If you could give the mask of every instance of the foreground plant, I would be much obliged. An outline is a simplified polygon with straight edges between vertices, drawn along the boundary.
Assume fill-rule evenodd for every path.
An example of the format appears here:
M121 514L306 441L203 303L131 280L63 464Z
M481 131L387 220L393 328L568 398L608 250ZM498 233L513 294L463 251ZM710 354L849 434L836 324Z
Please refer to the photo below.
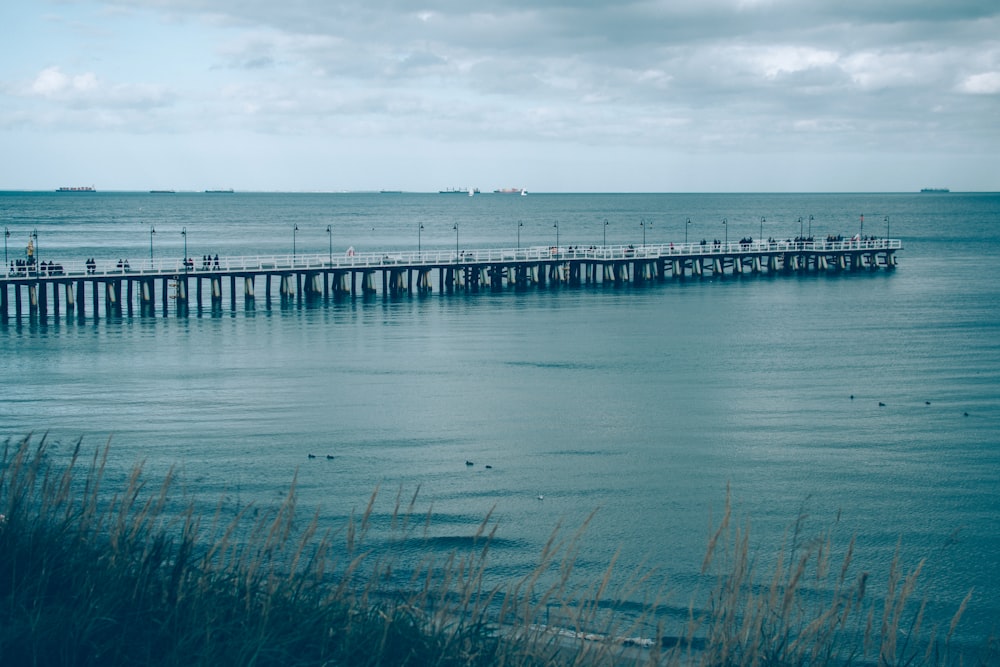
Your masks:
M801 544L797 528L789 551L780 553L771 575L758 573L749 549L748 530L731 529L729 506L709 545L703 569L717 567L717 584L704 603L693 602L685 636L669 643L661 635L642 637L637 628L655 626L656 597L640 617L628 623L607 611L614 561L601 579L579 588L574 582L573 566L584 528L565 539L557 527L542 552L536 569L518 581L486 585L490 544L498 528L487 515L465 548L440 560L430 556L403 564L389 551L366 547L378 490L363 512L339 530L322 529L319 512L304 521L297 514L294 482L283 502L272 508L215 506L214 512L196 511L196 503L179 494L172 474L152 488L138 466L124 482L110 482L106 473L109 444L83 463L79 441L64 464L55 465L46 438L4 443L0 465L0 664L8 665L570 665L819 665L823 664L940 665L953 663L950 642L962 608L940 640L934 631L921 638L923 612L909 613L919 567L905 576L896 561L883 598L868 596L866 575L850 575L853 543L839 569L830 568L830 537ZM405 541L418 531L415 493L407 505L399 495L389 521ZM651 581L640 573L613 598L630 600ZM980 656L963 664L986 664L998 655L992 642ZM557 627L547 624L551 608L559 610Z

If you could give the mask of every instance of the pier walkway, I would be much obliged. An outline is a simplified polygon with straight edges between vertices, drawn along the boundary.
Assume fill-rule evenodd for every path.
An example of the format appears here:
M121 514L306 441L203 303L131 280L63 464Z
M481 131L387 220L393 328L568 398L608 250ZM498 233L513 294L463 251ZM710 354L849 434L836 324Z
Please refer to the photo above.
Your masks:
M43 260L26 266L6 266L0 277L0 318L59 316L61 307L80 318L132 314L134 305L142 315L155 315L158 309L166 316L172 301L179 316L186 314L190 307L203 308L206 294L212 310L237 307L237 284L241 281L244 306L251 309L260 295L270 304L275 281L280 300L380 295L385 297L416 293L542 288L547 285L634 284L692 277L771 273L837 272L896 268L895 253L903 248L900 239L826 241L761 241L599 246L572 246L441 251L397 251L366 253L218 257L210 260L171 258L126 262L108 260L50 263ZM258 278L263 278L263 294L258 295Z

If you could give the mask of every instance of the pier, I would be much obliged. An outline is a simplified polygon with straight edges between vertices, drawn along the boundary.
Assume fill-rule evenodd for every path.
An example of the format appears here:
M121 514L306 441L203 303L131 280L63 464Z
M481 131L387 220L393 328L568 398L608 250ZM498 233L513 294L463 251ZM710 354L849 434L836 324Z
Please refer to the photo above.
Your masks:
M75 316L80 319L132 315L186 315L191 309L236 310L241 300L244 308L253 309L259 299L266 303L381 295L386 298L415 294L539 289L560 286L641 284L693 278L770 274L834 273L894 269L902 241L895 239L827 241L759 241L599 246L572 246L440 251L395 251L364 253L228 257L195 260L178 258L139 261L131 264L119 260L40 263L6 267L0 277L0 318Z

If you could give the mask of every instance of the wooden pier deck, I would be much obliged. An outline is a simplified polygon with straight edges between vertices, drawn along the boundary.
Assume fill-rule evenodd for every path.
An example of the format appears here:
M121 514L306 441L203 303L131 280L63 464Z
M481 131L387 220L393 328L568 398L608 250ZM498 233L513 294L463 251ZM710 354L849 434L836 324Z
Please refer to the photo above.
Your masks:
M107 316L169 314L171 307L181 317L192 308L220 310L237 308L239 291L245 308L252 308L260 297L270 304L276 282L278 300L382 295L386 297L418 293L543 288L547 286L593 284L636 284L673 279L768 273L794 274L893 269L903 242L897 239L830 241L773 241L597 246L572 246L416 252L411 250L369 253L221 257L208 261L176 258L120 264L115 260L69 262L56 265L45 262L25 267L8 266L0 277L0 318L61 316L61 311L79 318ZM258 279L263 279L263 294L259 293Z

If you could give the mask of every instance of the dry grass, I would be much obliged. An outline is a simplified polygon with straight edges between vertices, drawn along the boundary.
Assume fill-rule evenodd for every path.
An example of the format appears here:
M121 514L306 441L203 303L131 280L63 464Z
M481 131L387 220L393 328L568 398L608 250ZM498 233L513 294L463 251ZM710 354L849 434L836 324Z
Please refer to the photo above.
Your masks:
M728 508L709 545L703 568L719 574L706 603L693 603L686 636L679 642L654 641L642 649L618 640L654 623L655 598L636 625L618 626L600 604L609 596L614 562L601 579L580 590L574 584L573 567L585 526L565 539L557 527L542 552L534 572L504 586L486 586L489 550L497 525L486 516L467 548L407 566L406 582L400 581L393 559L365 548L377 495L339 531L321 530L320 516L298 517L294 485L278 507L196 513L193 503L177 504L173 475L151 488L138 466L124 484L109 489L105 474L108 445L83 461L79 442L67 465L51 466L47 441L29 438L3 446L0 470L0 665L616 665L625 663L675 665L821 665L826 664L939 665L957 663L949 644L965 604L945 632L923 627L923 608L912 604L919 566L907 574L896 559L884 597L870 597L865 574L851 575L853 545L837 568L831 565L829 538L801 543L797 530L771 574L757 573L749 548L748 529L732 527ZM403 537L419 530L414 495L407 503L398 495L391 525ZM613 593L626 600L648 584L642 575ZM987 664L999 655L991 641L968 664ZM561 633L542 625L553 606L559 610ZM833 592L817 598L807 592L826 586Z

